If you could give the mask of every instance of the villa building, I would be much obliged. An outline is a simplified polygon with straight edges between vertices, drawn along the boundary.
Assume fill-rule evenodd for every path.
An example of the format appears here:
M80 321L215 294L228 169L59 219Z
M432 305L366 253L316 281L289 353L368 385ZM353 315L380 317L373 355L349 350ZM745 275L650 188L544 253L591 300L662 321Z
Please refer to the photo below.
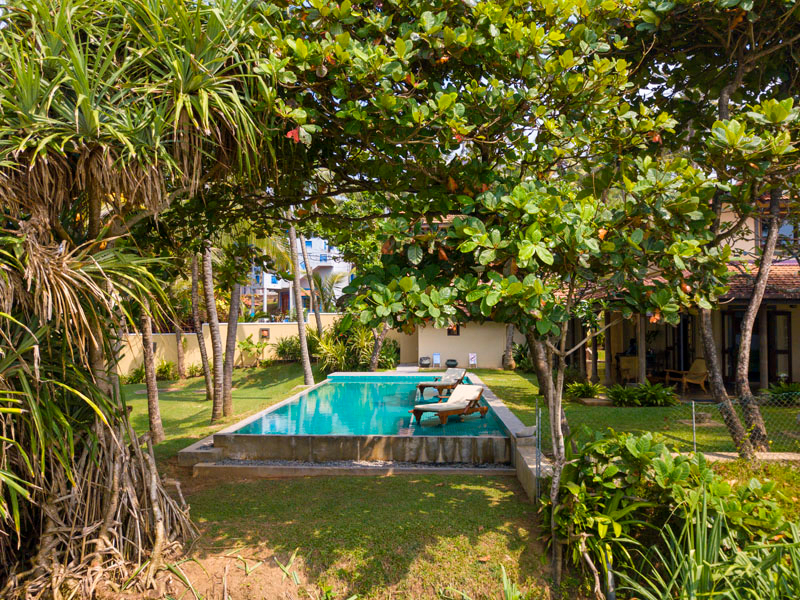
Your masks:
M591 375L594 368L600 381L607 383L638 381L643 370L649 380L663 380L667 370L684 371L703 367L705 358L697 311L687 311L676 326L649 322L648 315L637 315L629 319L623 319L604 332L601 344L589 344L574 354L576 367ZM800 381L800 264L796 250L800 237L797 226L786 221L781 228L778 259L771 269L766 291L754 329L750 359L750 382L756 389L780 380ZM443 366L448 359L456 360L462 366L469 366L470 355L479 368L501 368L506 337L505 325L497 323L467 323L445 329L422 327L410 335L393 333L401 344L401 362L414 363L437 354ZM754 261L767 232L757 216L744 225L749 234L734 245L736 259L729 267L734 273L730 282L730 289L713 314L713 327L725 382L733 383L742 319L753 290L756 273ZM573 322L569 336L576 341L583 338L579 323ZM645 369L639 370L639 347L644 347ZM606 322L617 321L619 314L605 315ZM524 339L517 331L514 342L523 343ZM726 215L722 221L733 222L733 215Z
M342 259L341 255L337 249L328 245L327 241L316 237L297 241L297 251L300 258L301 282L304 309L310 308L310 287L306 273L306 266L302 256L303 244L309 261L309 266L312 274L318 275L321 281L329 283L334 297L338 299L351 277L352 265ZM251 314L260 311L271 315L288 316L295 310L295 301L291 281L283 279L277 274L262 271L261 267L253 266L250 271L248 284L241 290L247 301Z

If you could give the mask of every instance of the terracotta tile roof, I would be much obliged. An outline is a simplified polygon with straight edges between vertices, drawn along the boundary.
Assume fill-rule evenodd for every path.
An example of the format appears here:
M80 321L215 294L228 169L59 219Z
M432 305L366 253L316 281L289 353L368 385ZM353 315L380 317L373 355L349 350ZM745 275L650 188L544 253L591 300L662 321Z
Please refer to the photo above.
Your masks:
M767 286L764 297L765 300L800 300L800 267L795 262L791 263L777 264L771 267ZM757 272L755 265L749 264L729 267L735 274L729 282L730 290L722 299L750 299Z

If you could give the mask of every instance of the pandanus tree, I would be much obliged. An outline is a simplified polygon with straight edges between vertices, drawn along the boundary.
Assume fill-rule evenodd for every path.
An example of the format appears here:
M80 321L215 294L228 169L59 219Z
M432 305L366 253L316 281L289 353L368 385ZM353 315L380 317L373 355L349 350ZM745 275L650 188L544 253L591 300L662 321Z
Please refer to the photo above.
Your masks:
M3 469L17 493L4 491L1 544L3 575L32 558L32 569L10 580L2 595L58 593L65 585L89 596L98 579L81 576L92 565L102 565L116 576L127 577L146 556L151 562L143 574L146 584L153 581L169 544L193 534L185 512L164 492L151 451L130 428L123 399L114 391L110 376L116 361L114 336L126 302L150 294L152 302L163 302L157 286L134 254L112 248L137 218L156 213L171 200L201 187L203 179L240 167L253 144L241 100L239 80L228 72L243 63L230 47L237 38L228 21L246 28L243 5L199 8L182 2L130 2L92 3L6 2L0 32L0 75L2 103L0 126L0 193L4 232L14 239L3 246L4 294L3 355L11 358L3 378L3 418L11 420L6 430L15 442L3 455ZM202 43L218 53L212 57L203 54ZM13 405L26 402L23 412Z

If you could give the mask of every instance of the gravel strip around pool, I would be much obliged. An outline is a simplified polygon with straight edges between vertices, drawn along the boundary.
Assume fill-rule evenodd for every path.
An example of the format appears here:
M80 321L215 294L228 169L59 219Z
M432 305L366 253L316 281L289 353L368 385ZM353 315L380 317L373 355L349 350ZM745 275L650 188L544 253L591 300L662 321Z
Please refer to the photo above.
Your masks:
M312 462L277 460L246 460L225 459L214 462L215 465L244 466L270 466L293 467L318 467L373 468L377 469L396 468L415 468L424 467L432 470L444 468L485 469L491 469L496 470L500 468L512 471L513 467L506 467L491 463L438 463L428 462L424 463L414 462L374 461L342 461Z

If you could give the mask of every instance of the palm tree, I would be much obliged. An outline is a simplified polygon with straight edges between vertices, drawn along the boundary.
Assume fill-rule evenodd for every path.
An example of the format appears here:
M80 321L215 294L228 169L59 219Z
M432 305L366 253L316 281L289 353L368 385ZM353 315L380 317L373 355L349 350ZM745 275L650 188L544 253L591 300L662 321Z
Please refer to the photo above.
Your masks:
M292 269L293 279L292 284L297 315L298 333L300 345L301 358L304 374L304 383L307 385L314 385L314 380L310 360L310 356L307 343L301 291L300 282L300 268L297 250L297 240L296 231L294 225L290 225L289 230L289 243L292 262Z
M152 333L152 318L150 312L150 302L144 297L142 310L141 325L145 379L147 392L149 425L153 443L159 443L164 440L164 432L161 419L154 357Z
M324 312L335 312L336 308L336 302L335 289L348 279L349 274L341 272L334 272L323 279L319 273L313 274L316 289L319 293L321 307Z
M205 241L202 255L202 275L205 303L212 343L213 377L213 398L211 422L214 422L223 416L223 364L222 345L216 305L213 271L211 242Z
M193 252L191 262L191 298L193 322L197 338L205 382L206 392L206 399L213 402L213 381L203 334L202 321L200 316L199 279L199 273L197 253Z

